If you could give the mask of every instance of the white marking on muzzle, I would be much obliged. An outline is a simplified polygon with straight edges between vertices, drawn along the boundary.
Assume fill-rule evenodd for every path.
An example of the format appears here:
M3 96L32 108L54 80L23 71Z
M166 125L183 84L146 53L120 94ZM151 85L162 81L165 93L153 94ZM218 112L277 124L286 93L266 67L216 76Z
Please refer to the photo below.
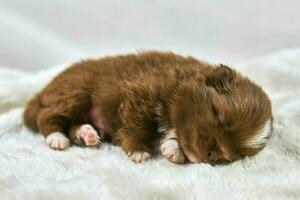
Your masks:
M271 133L272 128L272 124L271 120L268 120L263 127L259 130L255 136L248 141L247 141L246 145L253 148L260 148L264 146L266 144L269 137Z

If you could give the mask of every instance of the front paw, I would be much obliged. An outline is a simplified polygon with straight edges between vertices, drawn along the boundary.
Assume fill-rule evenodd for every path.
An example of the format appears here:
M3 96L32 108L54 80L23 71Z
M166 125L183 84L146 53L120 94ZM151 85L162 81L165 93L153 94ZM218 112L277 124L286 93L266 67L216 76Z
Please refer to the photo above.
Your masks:
M151 155L147 152L129 152L128 155L130 159L136 163L138 163L142 162L151 158Z
M177 164L181 164L184 163L185 159L185 157L182 152L177 141L178 140L172 139L168 139L170 140L166 140L160 145L160 149L163 156L170 161Z

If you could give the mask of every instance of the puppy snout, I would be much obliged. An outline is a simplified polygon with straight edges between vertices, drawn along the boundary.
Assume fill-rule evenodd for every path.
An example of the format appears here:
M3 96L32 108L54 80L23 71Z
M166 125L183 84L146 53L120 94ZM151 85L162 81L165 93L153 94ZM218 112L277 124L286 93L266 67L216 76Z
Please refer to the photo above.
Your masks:
M216 162L218 160L218 156L216 152L212 151L209 151L208 154L208 160L214 162Z

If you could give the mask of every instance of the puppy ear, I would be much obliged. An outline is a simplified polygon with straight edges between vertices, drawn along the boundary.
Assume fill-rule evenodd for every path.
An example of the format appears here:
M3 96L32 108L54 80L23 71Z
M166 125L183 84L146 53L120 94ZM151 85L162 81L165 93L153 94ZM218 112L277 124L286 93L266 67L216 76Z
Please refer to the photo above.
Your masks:
M217 67L207 76L206 81L206 85L209 86L213 87L218 90L226 89L228 84L232 81L235 75L235 72L227 66L226 66L222 64L218 67Z

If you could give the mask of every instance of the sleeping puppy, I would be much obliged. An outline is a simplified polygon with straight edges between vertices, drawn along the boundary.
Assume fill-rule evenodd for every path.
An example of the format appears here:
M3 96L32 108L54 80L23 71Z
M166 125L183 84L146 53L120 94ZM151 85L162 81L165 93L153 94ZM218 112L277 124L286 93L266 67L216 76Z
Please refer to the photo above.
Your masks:
M224 65L217 65L213 66L191 57L184 57L168 52L153 52L107 57L95 60L87 60L74 64L56 77L39 93L28 102L24 114L24 122L27 127L43 134L50 148L61 150L68 148L71 142L80 145L93 146L105 141L121 146L133 162L140 162L151 158L157 146L164 157L170 161L178 164L183 163L187 160L193 163L208 163L212 165L232 162L257 153L264 148L272 131L272 121L271 102L263 90L244 76Z

